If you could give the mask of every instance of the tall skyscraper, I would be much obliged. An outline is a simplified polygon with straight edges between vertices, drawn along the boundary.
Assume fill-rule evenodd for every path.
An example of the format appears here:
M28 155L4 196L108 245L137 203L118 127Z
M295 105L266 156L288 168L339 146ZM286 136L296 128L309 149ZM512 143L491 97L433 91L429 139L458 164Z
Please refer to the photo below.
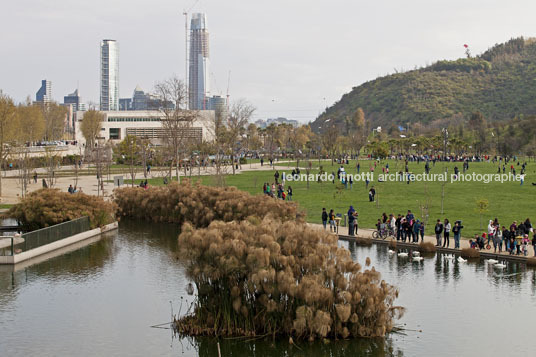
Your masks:
M189 71L189 105L190 109L199 110L206 109L207 105L207 99L210 92L209 85L209 35L207 27L207 19L206 14L200 13L194 13L192 16L190 30L190 48Z
M43 104L48 103L52 100L51 87L51 81L46 80L42 80L42 84L40 88L36 93L36 102L43 103Z
M100 46L101 50L101 67L100 90L100 109L104 111L115 111L119 110L119 51L117 43L115 40L106 39L102 41Z

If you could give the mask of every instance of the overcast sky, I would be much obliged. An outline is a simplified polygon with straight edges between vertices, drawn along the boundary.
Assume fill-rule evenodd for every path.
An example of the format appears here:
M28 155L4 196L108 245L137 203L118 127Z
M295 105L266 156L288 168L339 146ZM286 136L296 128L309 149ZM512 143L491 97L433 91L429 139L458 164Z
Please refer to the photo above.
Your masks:
M468 43L473 53L480 53L495 44L519 36L536 36L536 1L522 0L379 0L375 1L349 0L273 0L267 1L239 0L173 0L2 0L0 15L0 89L20 102L29 95L34 99L42 78L52 80L53 99L60 101L78 86L84 101L99 102L99 43L104 38L117 39L120 49L120 97L131 97L137 83L145 90L151 90L156 82L176 74L184 78L184 10L195 4L190 12L206 12L208 17L213 94L226 94L228 74L231 70L230 89L231 99L246 98L257 107L256 118L283 116L305 122L313 120L327 106L332 104L353 87L379 76L428 64L440 59L454 59L464 55L463 44Z

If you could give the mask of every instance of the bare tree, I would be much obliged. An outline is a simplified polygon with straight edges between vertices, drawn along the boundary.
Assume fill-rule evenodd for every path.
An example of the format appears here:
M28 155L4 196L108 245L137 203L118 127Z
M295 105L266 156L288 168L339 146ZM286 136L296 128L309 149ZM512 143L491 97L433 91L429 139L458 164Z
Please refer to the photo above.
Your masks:
M14 122L15 124L16 108L12 99L0 91L0 169L4 167L11 148L10 144L13 140L15 129ZM0 172L0 197L2 194L2 176Z
M240 143L242 135L245 133L246 127L256 108L244 99L240 99L233 103L230 109L229 114L225 120L226 132L226 136L228 147L230 150L233 176L235 173L235 158L241 143Z
M269 155L272 160L274 159L273 154L275 149L280 146L279 133L280 130L278 126L273 123L272 123L264 129L265 147L268 147ZM273 165L274 170L275 169L275 165Z
M15 126L17 129L14 138L16 141L14 151L14 159L17 163L17 167L19 171L19 185L21 189L21 197L25 197L30 179L33 160L29 156L29 144L39 140L43 137L45 130L45 121L41 109L37 106L32 104L30 99L28 98L25 105L19 105L17 108L16 122Z
M366 142L366 129L364 111L359 107L352 117L349 118L349 133L348 133L350 149L355 152L358 159L360 151Z
M170 173L173 165L175 166L177 180L180 181L179 172L179 167L181 159L185 157L186 151L192 143L197 139L193 130L192 131L193 124L198 117L198 112L186 109L186 88L184 82L175 76L155 85L155 92L161 99L160 111L164 114L164 119L162 120L163 134L163 140L169 151L172 159L170 165Z
M134 187L134 183L137 171L137 164L140 157L140 146L139 139L135 136L131 135L127 135L124 140L114 147L114 153L117 157L121 159L117 161L126 162L129 166L129 171L131 179L131 186Z
M106 167L109 167L113 156L111 147L109 143L104 145L103 145L97 141L95 146L91 147L86 147L86 161L93 163L95 165L97 174L97 195L99 196L102 194L104 197L104 175Z
M61 163L61 157L56 150L55 147L45 147L45 154L44 159L45 157L46 181L48 188L54 188L56 181L56 172L59 167Z
M227 130L226 123L227 111L220 108L216 110L214 115L209 122L205 123L211 135L212 139L211 143L206 143L206 150L214 154L212 161L215 171L216 182L218 186L225 186L225 175L227 172L224 162L224 158L227 150Z
M331 163L333 167L335 151L337 147L337 139L339 135L338 128L333 124L327 127L322 135L322 145L331 158Z
M85 112L80 128L80 129L86 141L86 148L92 148L95 144L95 142L101 130L102 124L104 120L104 114L94 109L91 109Z
M67 109L59 104L53 102L51 103L45 103L41 105L45 124L45 139L50 141L54 140L58 140L62 139L65 128L68 121L67 115Z

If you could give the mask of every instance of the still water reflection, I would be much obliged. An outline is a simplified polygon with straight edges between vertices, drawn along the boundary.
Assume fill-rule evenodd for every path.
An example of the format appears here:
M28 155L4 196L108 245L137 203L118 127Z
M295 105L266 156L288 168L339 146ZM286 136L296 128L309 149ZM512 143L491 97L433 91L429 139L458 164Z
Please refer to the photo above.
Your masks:
M169 322L173 313L183 312L193 298L184 293L187 282L182 267L176 257L178 232L176 226L122 221L118 232L111 232L87 246L30 266L0 267L0 356L29 355L51 356L122 355L150 355L217 356L216 339L176 339L170 330L150 327ZM536 271L511 262L503 272L482 263L458 263L438 254L419 263L387 254L387 246L358 247L353 244L340 243L351 250L353 258L364 264L367 255L386 281L399 286L400 292L398 303L406 307L408 312L399 322L407 331L391 335L385 340L368 339L290 346L287 341L220 339L222 356L272 356L425 355L529 355L531 350L531 320L536 314ZM517 337L513 340L508 339L510 332Z

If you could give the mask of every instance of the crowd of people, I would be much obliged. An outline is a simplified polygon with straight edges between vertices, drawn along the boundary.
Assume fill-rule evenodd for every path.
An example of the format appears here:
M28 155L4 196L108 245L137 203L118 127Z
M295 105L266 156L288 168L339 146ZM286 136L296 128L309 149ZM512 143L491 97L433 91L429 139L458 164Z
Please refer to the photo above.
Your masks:
M505 251L512 255L528 255L529 246L533 245L534 253L536 257L536 235L529 217L519 225L516 220L508 227L499 224L498 218L493 220L489 220L488 230L481 235L476 234L474 238L469 240L470 247L476 249L491 249L492 245L495 253ZM412 243L424 242L425 228L425 223L414 216L410 209L406 215L396 215L383 213L376 223L376 229L381 237L388 236L396 237L397 241ZM464 227L461 220L456 220L452 225L448 219L441 220L437 219L434 229L437 247L449 248L451 235L454 241L454 248L460 249L461 232ZM325 230L329 222L330 232L338 233L338 218L333 209L328 212L323 207L321 219ZM347 213L348 223L348 235L353 236L357 234L358 228L358 214L354 207L350 206Z
M497 218L490 220L487 229L487 233L485 232L480 235L476 234L474 238L469 241L472 248L479 249L491 249L492 244L495 252L507 252L511 255L522 255L527 256L529 246L533 245L535 257L536 255L536 236L531 222L529 218L519 223L515 221L508 227L500 224ZM532 239L529 238L532 233Z
M290 185L285 189L285 185L284 181L279 183L277 181L271 184L269 183L263 183L263 193L266 195L271 197L289 201L292 201L293 191Z

